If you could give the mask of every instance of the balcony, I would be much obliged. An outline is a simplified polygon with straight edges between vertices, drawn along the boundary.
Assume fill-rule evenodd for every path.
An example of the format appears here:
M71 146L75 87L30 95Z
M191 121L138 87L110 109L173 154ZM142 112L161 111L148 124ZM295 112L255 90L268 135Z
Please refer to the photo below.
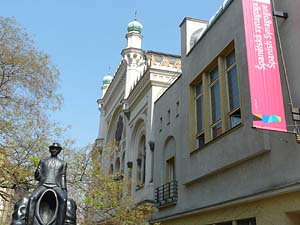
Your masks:
M161 207L171 205L176 204L178 195L177 182L178 181L171 181L155 189L155 199L157 206L157 207Z

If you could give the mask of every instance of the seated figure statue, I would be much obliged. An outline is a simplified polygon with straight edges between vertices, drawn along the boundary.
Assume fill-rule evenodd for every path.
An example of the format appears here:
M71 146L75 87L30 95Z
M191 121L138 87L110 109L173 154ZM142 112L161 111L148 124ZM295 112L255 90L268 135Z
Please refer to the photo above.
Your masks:
M29 199L25 198L16 203L14 210L13 217L11 225L55 225L76 224L76 203L72 200L67 200L67 191L66 176L67 164L56 156L61 152L62 148L58 143L55 143L49 147L49 149L51 156L40 161L34 175L36 180L39 181L37 188L32 193Z

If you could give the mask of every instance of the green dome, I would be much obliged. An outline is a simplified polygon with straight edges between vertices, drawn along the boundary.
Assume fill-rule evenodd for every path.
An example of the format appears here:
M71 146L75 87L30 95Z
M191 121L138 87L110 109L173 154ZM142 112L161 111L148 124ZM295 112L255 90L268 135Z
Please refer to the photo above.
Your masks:
M128 25L127 31L129 32L132 31L138 31L140 34L143 28L143 26L139 21L138 22L135 18L134 21L130 22Z
M107 85L110 84L113 78L112 76L108 75L107 75L103 77L103 85Z

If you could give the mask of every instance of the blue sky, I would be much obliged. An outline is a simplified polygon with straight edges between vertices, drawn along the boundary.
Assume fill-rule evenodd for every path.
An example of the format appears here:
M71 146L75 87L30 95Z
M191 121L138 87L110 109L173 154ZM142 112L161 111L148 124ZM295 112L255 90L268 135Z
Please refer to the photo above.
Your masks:
M102 77L109 72L114 73L121 59L121 51L126 45L125 35L128 23L134 19L135 10L137 13L137 18L144 26L142 33L144 37L142 45L144 50L152 50L180 55L180 32L179 25L184 17L189 17L208 20L213 16L223 2L222 0L188 0L184 1L172 0L139 0L29 0L0 0L0 15L7 17L14 16L33 38L38 48L49 54L54 64L56 64L61 72L59 92L64 95L64 104L62 110L53 114L53 119L71 127L67 133L68 137L76 140L77 146L81 147L89 143L93 143L97 136L99 123L99 112L97 108L96 100L100 97Z

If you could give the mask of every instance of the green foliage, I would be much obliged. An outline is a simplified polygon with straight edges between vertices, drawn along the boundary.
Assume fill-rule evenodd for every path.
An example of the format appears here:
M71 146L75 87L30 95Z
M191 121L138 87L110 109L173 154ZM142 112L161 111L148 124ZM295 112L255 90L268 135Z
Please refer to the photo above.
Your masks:
M32 174L40 158L47 154L48 145L60 135L61 135L59 125L50 121L48 116L51 111L61 108L62 98L57 92L58 86L59 70L52 64L49 56L36 48L34 43L31 38L22 27L18 24L14 18L5 18L0 16L0 165L2 169L0 171L0 201L14 202L18 197L19 192L26 192L30 190L33 180Z
M82 217L80 222L83 224L100 224L127 225L146 224L154 209L153 204L143 204L137 205L136 201L132 195L130 195L129 189L131 181L123 173L108 175L106 169L102 167L98 157L96 157L98 151L90 145L85 151L77 152L76 154L72 154L73 159L76 158L75 166L80 170L74 170L71 168L72 171L80 172L74 177L82 177L68 186L72 188L72 196L78 196L76 200L79 205L79 211ZM82 165L81 168L76 165ZM74 189L76 194L74 194Z
M39 157L33 156L29 156L29 160L36 168L38 166L40 159Z
M57 93L59 73L58 69L51 62L49 56L36 48L33 41L23 28L17 24L14 18L8 18L0 17L0 167L0 200L12 202L19 198L18 191L30 191L34 184L33 173L40 159L48 155L48 146L55 140L59 140L64 148L62 155L64 159L68 164L68 188L69 194L78 204L78 216L82 224L114 224L119 225L144 224L153 210L153 205L136 205L136 201L128 192L128 186L131 181L122 174L111 176L103 172L101 167L96 159L92 160L92 145L80 150L73 148L75 143L62 137L65 131L60 125L49 120L49 115L51 111L59 109L62 103L62 97ZM113 155L114 143L105 149L109 158Z
M78 206L77 215L79 224L87 225L94 224L117 225L146 224L146 222L152 213L154 209L153 205L145 204L137 205L135 199L129 194L129 189L131 181L124 174L120 173L112 175L107 174L105 170L102 166L98 157L99 153L95 147L91 145L79 150L72 147L73 143L71 142L64 145L64 159L68 164L68 173L67 178L69 195L76 201ZM107 148L107 151L111 152L110 148Z

